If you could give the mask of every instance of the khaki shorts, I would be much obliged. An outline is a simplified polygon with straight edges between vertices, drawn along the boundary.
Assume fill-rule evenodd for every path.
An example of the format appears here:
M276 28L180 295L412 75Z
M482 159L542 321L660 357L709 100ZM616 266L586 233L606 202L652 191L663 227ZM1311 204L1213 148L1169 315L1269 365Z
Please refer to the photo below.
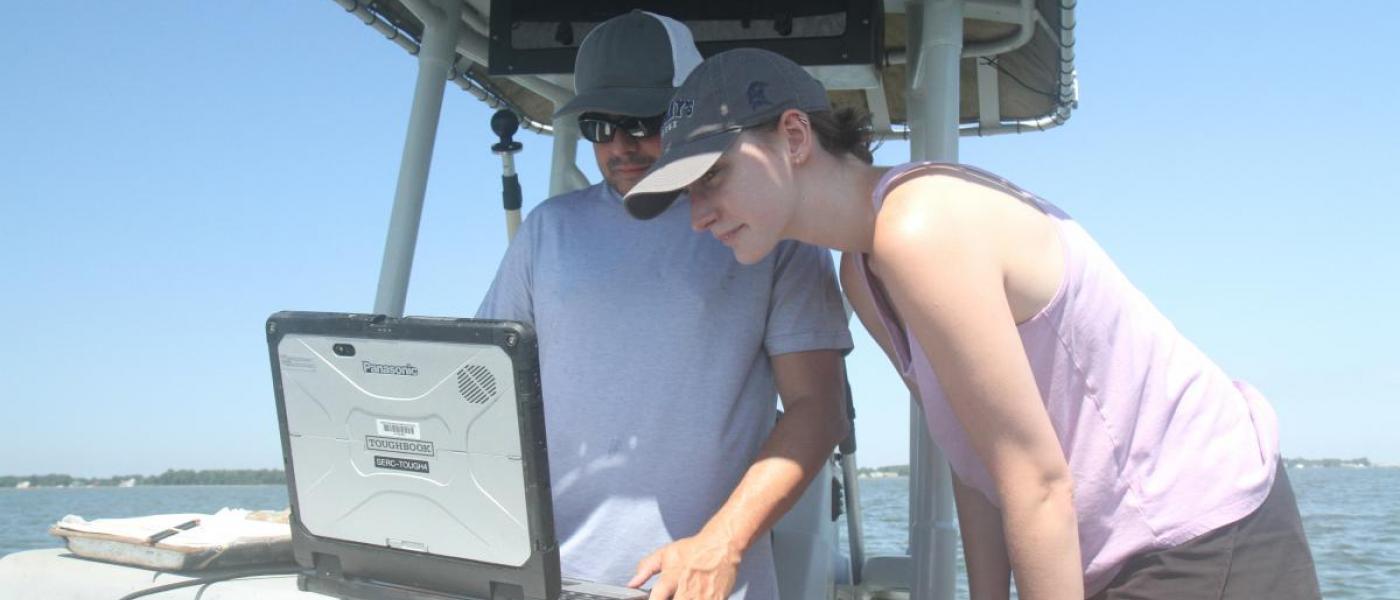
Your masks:
M1306 540L1294 495L1281 459L1277 474L1268 496L1262 505L1247 517L1172 548L1132 557L1105 590L1093 596L1090 600L1180 599L1184 600L1267 599L1275 600L1320 599L1315 566Z

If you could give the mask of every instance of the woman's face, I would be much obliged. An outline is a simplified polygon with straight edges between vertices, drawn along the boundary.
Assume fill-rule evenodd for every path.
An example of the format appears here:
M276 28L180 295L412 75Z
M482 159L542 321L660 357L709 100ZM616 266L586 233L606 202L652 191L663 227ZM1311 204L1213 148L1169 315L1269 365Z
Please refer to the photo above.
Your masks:
M791 170L777 136L772 133L745 131L709 171L687 188L691 205L692 227L698 231L706 230L731 249L740 263L753 264L763 259L781 240L796 204L796 193L792 184Z

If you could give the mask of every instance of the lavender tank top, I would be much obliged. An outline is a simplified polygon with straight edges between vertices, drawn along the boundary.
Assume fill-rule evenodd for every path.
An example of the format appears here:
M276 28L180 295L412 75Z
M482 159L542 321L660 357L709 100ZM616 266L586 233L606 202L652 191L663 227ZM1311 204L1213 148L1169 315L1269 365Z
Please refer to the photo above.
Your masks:
M1071 471L1086 596L1105 587L1130 556L1173 546L1244 518L1262 504L1271 487L1278 458L1277 421L1272 409L1253 387L1232 380L1187 339L1134 287L1092 238L1063 211L997 176L969 166L934 163L908 163L889 170L872 194L877 212L889 190L913 178L933 174L952 176L1010 194L1041 209L1056 222L1064 254L1064 274L1057 293L1040 313L1017 327L1042 399ZM861 256L858 269L891 336L901 371L918 383L928 430L961 480L986 496L995 506L1001 504L991 476L970 445L933 372L925 352L911 332L899 325L883 288L868 267L868 256Z

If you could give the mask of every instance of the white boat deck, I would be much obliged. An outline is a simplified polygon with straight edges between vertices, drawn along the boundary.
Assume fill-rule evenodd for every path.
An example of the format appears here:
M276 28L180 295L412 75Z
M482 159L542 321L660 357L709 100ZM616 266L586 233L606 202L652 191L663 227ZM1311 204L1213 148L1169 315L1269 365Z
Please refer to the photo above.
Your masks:
M219 569L196 572L174 573L101 562L78 557L62 547L20 552L0 557L0 589L5 592L5 600L115 600L133 592L189 579L213 577L249 569ZM297 590L297 576L288 574L246 577L180 588L151 595L154 600L325 600L328 596ZM835 589L835 600L908 600L909 594L904 590L882 589L869 590L838 585Z
M211 577L244 569L173 573L105 563L77 557L63 548L16 552L0 559L0 590L5 590L6 600L114 600L132 592L152 587L200 577ZM161 600L191 599L208 600L325 600L326 596L298 590L295 574L242 578L192 586L155 594L150 597Z

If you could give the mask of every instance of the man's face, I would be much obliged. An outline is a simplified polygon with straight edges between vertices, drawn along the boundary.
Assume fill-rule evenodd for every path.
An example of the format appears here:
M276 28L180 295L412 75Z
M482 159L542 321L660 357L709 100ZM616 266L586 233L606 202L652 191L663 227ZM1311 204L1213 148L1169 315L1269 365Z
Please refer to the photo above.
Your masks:
M626 194L640 181L661 153L661 141L659 133L651 132L645 137L636 137L621 129L613 131L610 141L592 143L598 167L606 182L620 194Z

